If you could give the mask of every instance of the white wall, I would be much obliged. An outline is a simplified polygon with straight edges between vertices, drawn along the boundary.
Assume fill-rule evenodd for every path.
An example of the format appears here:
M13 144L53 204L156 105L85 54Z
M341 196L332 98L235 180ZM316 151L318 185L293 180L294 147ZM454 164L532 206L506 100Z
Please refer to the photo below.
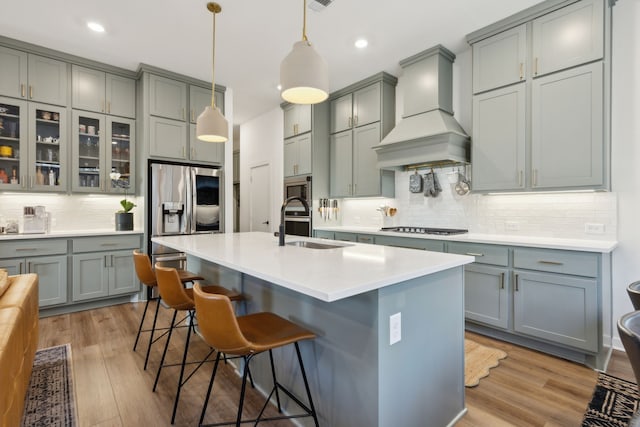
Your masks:
M271 231L276 231L279 223L279 212L283 197L282 191L283 179L283 111L278 107L240 126L241 137L240 142L240 186L241 190L240 203L240 231L249 231L249 218L250 168L268 163L270 166L272 199L270 223Z
M640 80L640 34L638 23L640 23L640 0L623 0L617 2L613 10L613 53L612 90L612 188L618 195L618 236L619 246L615 251L613 257L613 321L633 309L626 293L626 286L633 281L640 280L640 186ZM618 348L620 343L617 339Z

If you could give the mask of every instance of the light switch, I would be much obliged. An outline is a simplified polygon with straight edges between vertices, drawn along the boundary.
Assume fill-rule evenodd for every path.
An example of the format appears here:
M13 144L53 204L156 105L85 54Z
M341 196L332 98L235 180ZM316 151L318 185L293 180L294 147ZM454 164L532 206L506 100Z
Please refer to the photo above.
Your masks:
M399 312L390 316L390 345L393 345L401 340L401 313Z

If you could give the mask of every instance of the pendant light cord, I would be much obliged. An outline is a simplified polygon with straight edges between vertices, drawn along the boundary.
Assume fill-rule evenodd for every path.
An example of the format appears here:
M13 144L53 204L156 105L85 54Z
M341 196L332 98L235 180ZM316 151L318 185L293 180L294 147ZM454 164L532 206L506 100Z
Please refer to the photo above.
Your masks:
M213 35L212 46L213 44L212 53L212 93L211 104L214 109L215 109L215 57L215 42L216 24L215 22L217 13L214 11L212 12L213 16Z
M302 40L304 41L308 41L306 33L306 0L303 0L303 23Z

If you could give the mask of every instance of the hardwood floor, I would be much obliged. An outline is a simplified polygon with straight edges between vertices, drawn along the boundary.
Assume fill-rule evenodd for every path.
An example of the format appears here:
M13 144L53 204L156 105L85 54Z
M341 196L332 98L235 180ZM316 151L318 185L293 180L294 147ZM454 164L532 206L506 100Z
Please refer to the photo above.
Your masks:
M100 426L169 425L179 371L177 366L163 369L157 391L151 391L164 340L153 345L148 369L143 371L144 357L148 334L143 334L136 352L131 351L144 303L135 303L40 319L40 348L71 343L75 379L76 399L80 426ZM482 344L499 348L507 352L508 357L475 387L466 389L466 403L469 411L456 426L463 427L475 426L490 427L515 426L560 427L579 426L596 382L597 373L587 367L520 347L474 334L468 333L469 337ZM205 422L210 423L234 418L239 390L240 380L230 364L222 367L217 379ZM182 391L175 426L197 425L212 366L208 363L191 378ZM608 373L635 382L633 373L624 353L615 351ZM185 333L184 329L173 335L167 358L173 363L178 363L182 354ZM248 388L245 414L256 414L264 401L257 391ZM197 336L192 342L190 358L204 357L209 348ZM168 325L170 311L162 308L158 325ZM279 421L268 426L293 426L291 422ZM277 411L270 409L272 416Z

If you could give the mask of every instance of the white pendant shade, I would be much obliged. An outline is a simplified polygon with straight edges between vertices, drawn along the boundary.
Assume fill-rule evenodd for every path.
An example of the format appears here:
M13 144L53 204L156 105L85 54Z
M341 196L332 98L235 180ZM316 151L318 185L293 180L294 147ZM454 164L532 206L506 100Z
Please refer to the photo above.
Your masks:
M196 135L198 139L207 142L226 142L228 139L228 123L218 107L206 106L204 111L198 116L196 124Z
M282 86L282 90L281 95L284 100L296 104L314 104L322 102L328 98L329 89L328 66L326 62L315 50L308 41L303 40L295 43L292 50L284 59L281 64L280 77L280 82Z

